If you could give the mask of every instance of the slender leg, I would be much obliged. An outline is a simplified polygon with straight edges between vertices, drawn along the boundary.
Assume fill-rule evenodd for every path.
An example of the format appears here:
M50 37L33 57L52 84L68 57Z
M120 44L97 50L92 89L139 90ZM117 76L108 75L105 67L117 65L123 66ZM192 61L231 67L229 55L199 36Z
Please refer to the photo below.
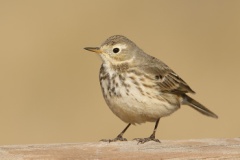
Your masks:
M155 139L155 135L159 122L160 118L156 121L155 125L154 130L151 136L150 137L150 138Z
M124 129L116 138L112 139L103 139L99 141L107 142L111 143L109 142L122 141L127 141L127 139L122 137L123 135L130 126L131 124L130 122Z
M156 121L155 126L153 132L150 137L146 138L137 138L133 139L138 141L138 143L142 143L142 144L146 142L151 141L159 142L160 144L160 141L159 140L155 138L155 134L157 130L158 125L160 118Z

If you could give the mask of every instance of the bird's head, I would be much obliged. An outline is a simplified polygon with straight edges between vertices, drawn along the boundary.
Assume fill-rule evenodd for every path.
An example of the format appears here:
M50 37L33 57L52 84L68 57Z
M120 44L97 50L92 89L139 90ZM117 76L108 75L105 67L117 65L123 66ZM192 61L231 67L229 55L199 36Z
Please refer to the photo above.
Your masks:
M139 52L140 49L136 46L136 44L127 38L121 35L110 36L100 47L88 47L84 48L84 49L100 54L101 57L104 63L109 63L113 65L119 65L117 64L132 62L135 58Z

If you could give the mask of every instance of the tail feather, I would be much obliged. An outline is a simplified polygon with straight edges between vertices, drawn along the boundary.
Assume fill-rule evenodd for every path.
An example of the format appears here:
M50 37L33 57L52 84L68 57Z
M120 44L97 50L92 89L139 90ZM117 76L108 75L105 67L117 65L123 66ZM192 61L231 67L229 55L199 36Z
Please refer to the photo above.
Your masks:
M190 106L194 109L207 116L215 118L218 118L218 116L214 113L208 109L198 102L187 95L185 95L187 94L183 95L183 104L189 105Z

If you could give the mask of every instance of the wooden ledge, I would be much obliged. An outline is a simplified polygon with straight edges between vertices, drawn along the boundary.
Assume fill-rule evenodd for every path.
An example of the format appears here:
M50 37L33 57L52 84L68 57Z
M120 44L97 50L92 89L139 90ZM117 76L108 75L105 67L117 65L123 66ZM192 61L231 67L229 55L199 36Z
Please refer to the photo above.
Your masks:
M143 144L139 144L135 141L121 142L114 142L110 143L102 142L78 143L74 144L52 144L30 145L12 145L0 146L0 159L3 160L39 160L43 159L56 160L63 160L70 159L68 160L85 159L109 159L113 160L117 159L121 160L126 159L182 159L226 159L240 159L240 138L234 138L232 139L204 139L182 140L162 140L161 143L150 142Z

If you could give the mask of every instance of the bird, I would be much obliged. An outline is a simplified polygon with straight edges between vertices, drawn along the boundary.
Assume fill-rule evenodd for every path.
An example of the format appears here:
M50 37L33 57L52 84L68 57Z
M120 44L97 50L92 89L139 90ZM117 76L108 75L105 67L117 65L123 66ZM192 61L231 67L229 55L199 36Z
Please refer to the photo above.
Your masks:
M100 69L99 78L102 93L106 103L112 112L124 122L128 124L121 133L116 136L118 137L111 139L103 139L102 141L108 142L123 141L127 141L127 139L122 136L131 125L140 124L147 122L155 122L155 127L150 137L144 138L137 138L133 139L142 144L149 141L161 142L155 136L160 119L170 115L174 112L179 109L181 105L187 105L204 115L215 118L219 117L203 105L189 96L188 93L193 94L195 93L186 82L167 65L160 60L146 53L132 41L123 35L115 35L108 38L98 47L85 47L84 49L99 54L102 60L102 64Z

